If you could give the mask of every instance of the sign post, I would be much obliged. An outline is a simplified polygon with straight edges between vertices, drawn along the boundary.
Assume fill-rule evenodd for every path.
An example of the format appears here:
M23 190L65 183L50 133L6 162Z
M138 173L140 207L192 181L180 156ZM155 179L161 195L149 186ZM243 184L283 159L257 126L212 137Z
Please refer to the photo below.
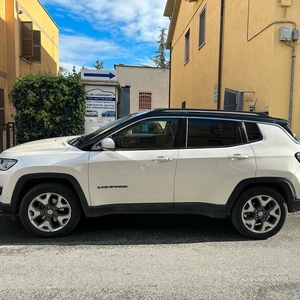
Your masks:
M85 129L85 133L88 134L109 123L116 119L116 87L118 84L117 78L116 71L108 70L99 70L81 69L81 77L85 85L86 95Z

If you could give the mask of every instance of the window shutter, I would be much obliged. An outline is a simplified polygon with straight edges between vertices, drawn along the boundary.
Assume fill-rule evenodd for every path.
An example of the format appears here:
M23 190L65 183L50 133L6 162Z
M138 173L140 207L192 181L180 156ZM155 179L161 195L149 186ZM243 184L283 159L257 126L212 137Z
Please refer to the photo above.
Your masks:
M206 39L205 35L206 27L206 7L201 11L200 15L199 26L199 47L200 47L204 44Z
M22 22L21 25L21 56L25 58L29 58L33 57L33 23L28 21L29 22Z
M36 30L33 30L33 59L32 57L31 61L37 63L41 63L41 32Z

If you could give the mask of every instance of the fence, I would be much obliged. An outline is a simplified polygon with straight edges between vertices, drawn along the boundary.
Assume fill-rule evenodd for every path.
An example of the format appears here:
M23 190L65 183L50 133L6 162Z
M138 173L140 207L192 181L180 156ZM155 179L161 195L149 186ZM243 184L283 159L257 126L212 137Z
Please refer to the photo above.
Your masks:
M6 124L0 124L0 152L2 152L4 150L14 146L16 144L15 133L15 123L13 122L9 122Z

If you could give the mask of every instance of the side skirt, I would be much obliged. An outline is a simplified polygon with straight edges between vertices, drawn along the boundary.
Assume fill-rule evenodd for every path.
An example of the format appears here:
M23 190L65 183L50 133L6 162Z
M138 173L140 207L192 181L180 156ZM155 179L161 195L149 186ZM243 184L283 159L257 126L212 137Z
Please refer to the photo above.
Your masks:
M105 205L94 207L90 207L86 212L87 217L94 217L107 215L114 214L196 214L206 216L213 218L227 218L229 215L229 211L225 205L216 205L204 203L176 203L176 205L173 203L145 203L141 204L123 204Z

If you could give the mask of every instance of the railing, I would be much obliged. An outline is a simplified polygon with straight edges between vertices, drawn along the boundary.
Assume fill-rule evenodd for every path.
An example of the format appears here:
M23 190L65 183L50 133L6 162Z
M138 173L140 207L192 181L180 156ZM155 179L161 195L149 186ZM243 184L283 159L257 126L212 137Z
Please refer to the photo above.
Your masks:
M6 124L0 124L0 152L2 152L4 150L14 146L16 144L15 133L15 123L13 122L9 122Z

